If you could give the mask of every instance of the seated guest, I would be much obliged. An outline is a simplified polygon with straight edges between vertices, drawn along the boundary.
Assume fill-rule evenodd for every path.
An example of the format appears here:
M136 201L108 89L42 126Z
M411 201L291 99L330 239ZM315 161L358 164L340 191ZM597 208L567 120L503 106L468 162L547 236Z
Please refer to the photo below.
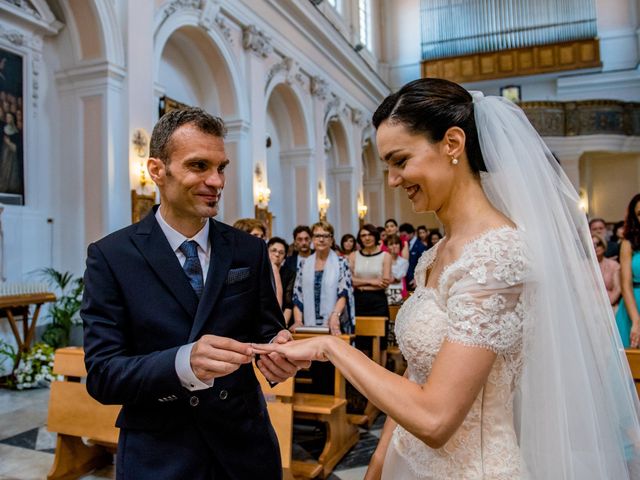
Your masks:
M267 244L269 256L273 269L274 279L276 286L276 294L285 319L285 325L289 325L292 317L293 303L293 287L296 275L290 270L283 267L285 257L288 246L285 240L279 237L272 237Z
M605 257L605 253L607 248L607 243L601 235L592 234L592 239L597 258L611 305L613 306L617 304L621 295L620 272L620 265L614 260Z
M356 241L355 237L351 234L345 234L341 239L340 246L340 250L339 254L343 256L347 257L356 250Z
M337 255L331 248L334 230L328 222L320 221L312 226L311 231L315 248L315 252L308 257L301 260L294 286L293 299L293 312L294 322L290 329L294 331L300 326L319 326L328 327L331 334L350 333L353 329L355 318L352 279L348 261L344 258Z
M290 270L295 274L299 269L302 259L309 257L312 253L311 246L311 231L307 225L298 225L293 232L293 252L285 259L284 267Z
M264 240L267 236L267 230L263 222L259 220L252 218L243 218L237 220L233 225L233 227L241 230L251 235Z
M392 282L387 288L386 292L389 305L400 305L407 294L407 290L404 281L409 265L409 261L400 256L400 238L396 235L392 235L387 238L387 244L392 261L391 266L392 278L393 278Z

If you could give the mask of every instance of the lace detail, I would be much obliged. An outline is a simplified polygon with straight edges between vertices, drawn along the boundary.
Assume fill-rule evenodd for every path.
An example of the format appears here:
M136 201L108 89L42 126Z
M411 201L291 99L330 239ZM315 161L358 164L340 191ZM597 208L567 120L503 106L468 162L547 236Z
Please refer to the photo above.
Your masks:
M529 270L523 242L518 231L508 226L486 232L466 245L460 258L444 269L435 289L425 287L426 271L435 261L438 245L424 253L419 260L415 272L418 288L399 311L395 327L399 346L408 362L408 379L421 385L426 382L436 356L444 340L490 349L498 354L485 386L476 399L462 425L445 446L437 450L429 447L400 426L394 431L392 444L418 479L516 479L520 477L521 460L513 423L513 394L522 370L522 328L527 310L521 300L524 282Z

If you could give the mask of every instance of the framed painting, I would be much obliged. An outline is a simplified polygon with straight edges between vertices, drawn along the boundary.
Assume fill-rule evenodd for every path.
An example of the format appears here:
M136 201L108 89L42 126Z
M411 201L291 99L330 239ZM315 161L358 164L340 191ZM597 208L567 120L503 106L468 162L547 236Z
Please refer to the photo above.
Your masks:
M23 60L22 56L0 48L0 134L1 138L0 145L0 203L16 205L24 205L24 115L23 92Z
M185 104L166 96L162 96L159 100L159 119L165 114L171 111L176 110L187 108L190 106Z

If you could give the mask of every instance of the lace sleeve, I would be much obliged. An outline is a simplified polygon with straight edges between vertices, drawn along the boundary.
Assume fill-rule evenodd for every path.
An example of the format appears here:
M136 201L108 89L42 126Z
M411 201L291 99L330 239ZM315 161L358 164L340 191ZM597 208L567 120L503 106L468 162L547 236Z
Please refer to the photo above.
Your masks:
M494 237L492 242L479 246L474 252L468 252L469 259L456 268L458 274L451 275L451 281L448 291L447 307L449 314L447 333L447 340L458 343L486 348L500 354L514 352L521 347L524 313L521 300L527 268L527 262L520 244L516 242L501 243Z

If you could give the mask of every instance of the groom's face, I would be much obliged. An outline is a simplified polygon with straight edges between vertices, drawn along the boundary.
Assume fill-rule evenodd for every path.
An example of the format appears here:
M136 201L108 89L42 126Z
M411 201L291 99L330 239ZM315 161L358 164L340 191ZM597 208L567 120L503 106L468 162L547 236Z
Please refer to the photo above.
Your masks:
M225 168L229 162L226 155L223 138L203 132L191 123L178 128L171 136L169 147L170 155L166 163L156 159L150 159L150 171L153 179L160 189L162 203L171 210L171 215L186 219L201 219L217 215L220 200L225 181Z

